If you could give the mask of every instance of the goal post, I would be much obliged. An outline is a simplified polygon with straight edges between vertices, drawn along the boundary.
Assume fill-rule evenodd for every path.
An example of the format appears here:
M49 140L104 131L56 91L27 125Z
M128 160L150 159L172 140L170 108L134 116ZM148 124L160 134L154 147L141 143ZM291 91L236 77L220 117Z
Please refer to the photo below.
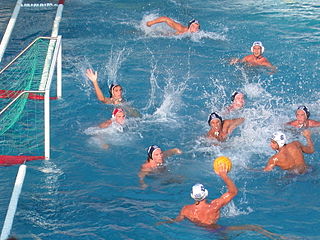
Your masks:
M39 145L39 142L43 141L43 153L35 156L31 152L27 152L30 156L30 160L43 155L43 159L50 159L50 100L60 98L62 94L62 78L61 35L54 37L40 37L31 42L24 50L0 71L0 137L0 141L5 142L7 134L11 138L18 133L12 134L12 131L19 129L21 135L29 137L33 149L35 144ZM39 125L39 119L31 119L39 109L38 103L34 103L37 109L32 109L32 102L43 100L43 121ZM21 148L15 153L7 149L1 148L0 163L1 166L1 159L5 159L5 156L11 156L15 154L17 157L25 154ZM31 140L35 136L39 137L38 128L43 125L43 140ZM30 123L27 130L23 129L22 125L27 123L23 121ZM56 72L56 84L52 85L54 74ZM17 142L23 141L27 142L26 138L20 139L18 137ZM37 127L30 127L33 120ZM55 89L53 97L49 96L53 93L53 85ZM44 79L44 69L47 69ZM36 134L30 130L37 132Z

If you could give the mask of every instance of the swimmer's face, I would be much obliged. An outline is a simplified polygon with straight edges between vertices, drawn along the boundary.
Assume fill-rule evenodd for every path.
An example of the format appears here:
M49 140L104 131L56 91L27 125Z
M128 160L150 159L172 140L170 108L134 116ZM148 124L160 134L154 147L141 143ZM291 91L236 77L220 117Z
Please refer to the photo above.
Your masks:
M253 54L255 57L259 57L261 54L261 47L259 46L254 46L253 49Z
M113 88L112 93L112 97L114 98L118 98L116 99L122 98L122 88L121 86L117 86Z
M279 148L279 146L277 142L273 140L271 140L270 145L270 147L274 150L278 150Z
M197 32L199 31L200 27L201 26L197 23L192 23L190 26L188 31L192 33Z
M125 113L121 111L120 111L116 113L115 116L115 122L116 122L122 125L123 123L124 125L125 117Z
M152 154L152 158L155 162L160 163L164 162L163 161L163 155L162 150L158 148L159 149L154 150Z
M304 111L300 109L299 108L296 112L296 118L299 124L301 124L306 123L304 122L308 119L307 118L305 111Z
M221 129L222 125L220 119L215 118L211 120L210 123L211 128L213 128L215 130L219 131Z
M243 107L245 103L244 94L240 93L238 93L235 97L233 102L235 106L236 105L238 108L242 108Z

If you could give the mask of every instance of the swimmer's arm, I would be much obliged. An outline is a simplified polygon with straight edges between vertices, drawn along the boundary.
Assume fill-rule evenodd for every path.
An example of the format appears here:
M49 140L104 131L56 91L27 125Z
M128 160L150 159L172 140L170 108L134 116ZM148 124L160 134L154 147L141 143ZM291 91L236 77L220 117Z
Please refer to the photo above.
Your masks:
M233 65L238 63L242 60L241 59L237 58L232 58L229 63L231 65Z
M309 127L320 127L320 121L313 120L309 120Z
M181 150L177 148L172 148L174 149L168 149L170 150L163 151L163 156L164 158L174 155L178 154L182 154L182 151Z
M242 123L243 123L245 119L243 118L236 118L238 119L226 120L227 122L228 120L228 124L226 124L226 127L225 132L229 133L228 134L232 133L233 130Z
M263 170L264 171L272 171L274 167L275 167L278 160L278 158L273 156L273 157L270 158L267 164Z
M144 179L151 171L152 170L148 169L149 170L141 168L140 172L138 174L140 186L141 186L144 190L147 186L144 181Z
M160 17L151 21L149 21L145 24L150 27L151 26L155 24L164 22L172 28L176 30L178 32L184 32L186 29L186 27L182 25L181 24L176 22L170 18L168 17L162 16L164 17Z
M93 84L95 91L97 97L99 101L110 104L109 100L110 101L112 100L105 98L99 86L98 81L98 73L95 71L91 69L87 69L86 74L86 75Z
M230 60L230 65L235 65L233 64L241 63L250 62L249 57L250 59L250 55L246 56L241 59L242 58L234 58Z
M274 67L267 59L266 57L263 57L263 61L262 61L261 65L272 68L273 67Z
M292 120L294 121L287 122L286 125L287 125L291 126L296 127L296 120Z
M309 154L314 152L314 146L311 136L311 131L307 129L302 132L302 133L305 138L306 138L307 144L306 146L305 146L301 144L301 150L305 153L309 153Z
M177 217L173 219L171 218L166 217L167 220L158 222L157 221L156 225L159 225L167 223L171 223L178 222L182 221L185 217L183 213L184 209L185 208L183 208Z
M112 123L112 121L110 120L106 120L106 121L99 124L100 129L101 128L105 128L109 127Z
M222 169L217 173L225 183L227 186L228 191L221 196L221 197L214 200L212 200L211 204L214 204L217 208L217 210L229 203L237 194L238 192L238 190L236 186L232 180L231 180L227 174L227 173L226 169Z
M266 66L267 67L271 70L270 74L272 74L276 72L277 71L277 67L273 66L267 59L268 58L264 58L264 61L262 62L262 66Z
M252 55L248 55L239 60L240 63L246 63L244 62L249 63L251 62Z

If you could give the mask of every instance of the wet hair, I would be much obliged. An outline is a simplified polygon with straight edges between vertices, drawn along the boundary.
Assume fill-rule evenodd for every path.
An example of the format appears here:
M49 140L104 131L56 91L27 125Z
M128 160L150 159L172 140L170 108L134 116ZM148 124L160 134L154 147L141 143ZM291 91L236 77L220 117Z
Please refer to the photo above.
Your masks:
M111 97L112 99L113 95L112 93L115 87L120 86L122 89L121 85L113 83L112 83L109 88L110 99Z
M152 157L153 152L157 149L160 149L160 147L156 145L152 145L150 146L149 147L147 151L148 159L148 160L150 159L154 159Z
M210 114L208 119L208 123L210 127L210 122L214 119L216 118L220 120L222 122L223 121L221 116L215 112L214 112Z
M302 105L298 107L296 111L299 110L303 110L305 113L307 117L308 120L310 116L310 111L309 110L306 106Z
M199 29L200 29L200 25L198 21L195 19L193 19L189 21L188 24L188 30L192 24L195 23L199 25Z

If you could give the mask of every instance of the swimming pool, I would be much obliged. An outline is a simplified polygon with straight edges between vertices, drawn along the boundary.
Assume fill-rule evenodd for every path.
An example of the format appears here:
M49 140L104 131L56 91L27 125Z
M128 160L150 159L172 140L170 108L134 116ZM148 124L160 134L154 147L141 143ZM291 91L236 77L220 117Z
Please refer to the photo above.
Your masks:
M254 224L291 239L319 239L319 157L319 129L312 129L316 152L304 158L313 167L309 173L301 176L291 176L278 170L268 173L248 171L248 168L261 169L273 153L268 143L273 130L282 129L284 123L294 118L294 111L298 105L305 104L311 109L311 119L320 119L319 108L319 55L320 47L319 21L320 7L317 1L223 1L130 1L77 0L66 2L59 33L63 35L63 99L52 103L52 153L50 161L42 162L36 161L28 163L28 169L12 231L20 239L221 239L220 235L215 234L186 221L169 225L155 225L165 217L175 217L183 205L191 204L190 191L193 184L201 182L209 189L209 200L218 197L225 189L223 183L211 170L212 160L219 155L230 156L234 165L230 175L240 190L232 203L223 209L219 224L226 226ZM103 92L107 93L107 85L115 81L123 86L125 98L142 113L142 118L130 118L127 131L122 134L111 135L105 130L92 135L88 130L111 116L112 107L98 102L84 72L89 66L98 71ZM246 93L246 105L244 110L229 117L243 116L247 119L222 146L213 146L202 137L208 130L207 118L211 111L223 109L229 102L230 95L235 89ZM50 34L53 10L28 9L17 20L27 22L27 29L18 24L8 49L10 56L39 35ZM184 154L167 158L167 170L146 178L148 188L144 190L140 188L137 175L141 164L146 160L146 148L152 144L157 144L165 150L174 147L181 148ZM148 19L165 14L185 24L194 17L201 22L201 32L192 36L172 36L166 27L158 25L154 32L143 25ZM229 58L249 55L252 41L262 41L266 49L264 54L278 69L278 73L271 75L263 69L228 65ZM17 167L2 168L0 206L0 217L4 219ZM16 1L10 0L2 5L0 17L0 30L2 34ZM267 239L260 235L249 232L229 234L229 239ZM288 131L289 140L305 140L295 131ZM102 147L103 142L111 146L107 150ZM47 21L39 28L36 23Z

